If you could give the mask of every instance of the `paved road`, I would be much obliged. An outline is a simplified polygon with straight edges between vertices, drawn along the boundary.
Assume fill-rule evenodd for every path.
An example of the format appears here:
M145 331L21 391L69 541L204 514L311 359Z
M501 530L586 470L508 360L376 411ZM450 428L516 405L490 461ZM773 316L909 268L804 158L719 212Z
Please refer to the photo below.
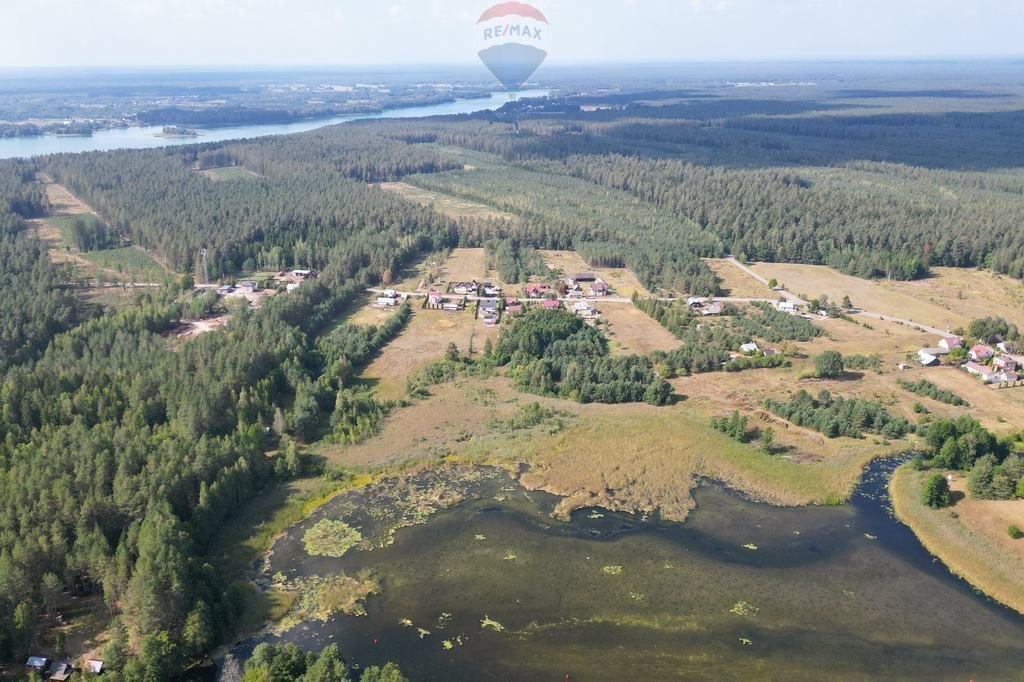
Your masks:
M747 266L738 261L735 257L730 255L725 258L729 263L750 277L770 288L768 279L760 275ZM808 302L784 289L776 289L779 295L798 305L807 305Z

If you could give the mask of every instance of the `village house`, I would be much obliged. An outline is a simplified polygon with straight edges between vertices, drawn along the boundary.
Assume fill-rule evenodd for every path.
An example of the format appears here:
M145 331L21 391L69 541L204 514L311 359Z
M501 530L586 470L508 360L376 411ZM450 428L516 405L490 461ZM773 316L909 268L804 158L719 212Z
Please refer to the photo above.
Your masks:
M476 295L479 289L478 283L475 280L467 282L461 282L453 284L452 292L459 295Z
M963 344L962 339L956 336L948 336L943 338L938 342L938 346L948 352L958 348L961 348Z
M542 298L550 293L551 289L550 285L544 284L527 284L524 289L524 292L527 298Z
M781 301L777 303L777 309L780 311L795 315L797 312L796 304L790 301Z
M689 297L686 302L687 306L691 308L702 308L708 300L702 297Z
M244 280L239 282L237 288L244 294L253 294L259 290L259 285L255 281L251 280Z
M499 296L502 292L502 287L492 283L488 282L483 284L483 294L486 296Z
M938 356L930 352L932 349L922 349L918 351L918 360L921 365L928 367L935 366L941 363Z
M384 291L381 295L377 297L375 304L379 307L393 307L398 305L399 301L399 297L396 291L389 289Z
M609 294L609 289L606 283L600 280L599 280L590 285L590 289L591 295L598 297L605 296Z
M543 307L546 309L557 309L561 308L561 303L556 300L549 300L551 299L543 301Z
M1007 355L1002 355L994 359L992 364L994 369L1002 371L1013 372L1018 369L1018 363L1014 358Z
M460 312L463 308L463 304L461 301L450 299L443 299L441 305L441 309L446 312Z
M234 292L235 290L233 286L228 285L224 285L217 288L216 293L221 296L225 296Z
M440 308L442 303L443 299L442 293L436 290L432 290L428 293L427 304L428 308L435 309Z
M988 346L981 344L976 344L969 350L969 356L972 360L977 361L986 360L994 356L994 350Z
M511 297L506 297L505 302L505 308L507 312L511 313L515 313L520 312L522 308L522 304L518 299Z

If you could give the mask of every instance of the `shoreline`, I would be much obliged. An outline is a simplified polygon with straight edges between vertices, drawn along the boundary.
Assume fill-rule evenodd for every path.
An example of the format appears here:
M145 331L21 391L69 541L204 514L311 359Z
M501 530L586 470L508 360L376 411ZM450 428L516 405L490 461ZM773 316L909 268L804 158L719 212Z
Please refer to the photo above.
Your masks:
M1019 577L1024 574L1024 562L1001 547L991 538L967 526L959 516L953 516L956 506L939 510L934 510L924 506L919 500L921 472L914 471L907 463L896 469L889 484L889 491L894 515L898 521L907 526L926 550L945 565L950 572L967 582L975 590L993 600L1019 613L1024 614L1024 582Z

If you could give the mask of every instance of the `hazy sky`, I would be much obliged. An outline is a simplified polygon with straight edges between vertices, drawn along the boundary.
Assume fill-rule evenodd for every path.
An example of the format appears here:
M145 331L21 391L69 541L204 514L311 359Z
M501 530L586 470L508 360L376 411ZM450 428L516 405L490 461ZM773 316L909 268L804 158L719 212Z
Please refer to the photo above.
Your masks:
M0 66L191 65L349 65L471 62L475 60L473 27L480 13L495 1L455 0L4 0L0 36ZM551 62L860 58L964 56L1024 56L1024 0L538 0L532 3L550 19Z

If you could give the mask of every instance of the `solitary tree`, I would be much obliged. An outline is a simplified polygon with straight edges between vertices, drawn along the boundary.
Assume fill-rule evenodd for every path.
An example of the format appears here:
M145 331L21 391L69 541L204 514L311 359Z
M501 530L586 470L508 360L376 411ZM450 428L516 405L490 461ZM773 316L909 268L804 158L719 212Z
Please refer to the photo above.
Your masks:
M845 368L843 356L838 352L833 350L829 350L824 352L815 358L815 365L816 375L820 378L836 378L842 375Z
M921 498L923 504L936 509L947 507L951 504L951 495L949 485L945 476L939 472L935 472L927 479L922 490Z

